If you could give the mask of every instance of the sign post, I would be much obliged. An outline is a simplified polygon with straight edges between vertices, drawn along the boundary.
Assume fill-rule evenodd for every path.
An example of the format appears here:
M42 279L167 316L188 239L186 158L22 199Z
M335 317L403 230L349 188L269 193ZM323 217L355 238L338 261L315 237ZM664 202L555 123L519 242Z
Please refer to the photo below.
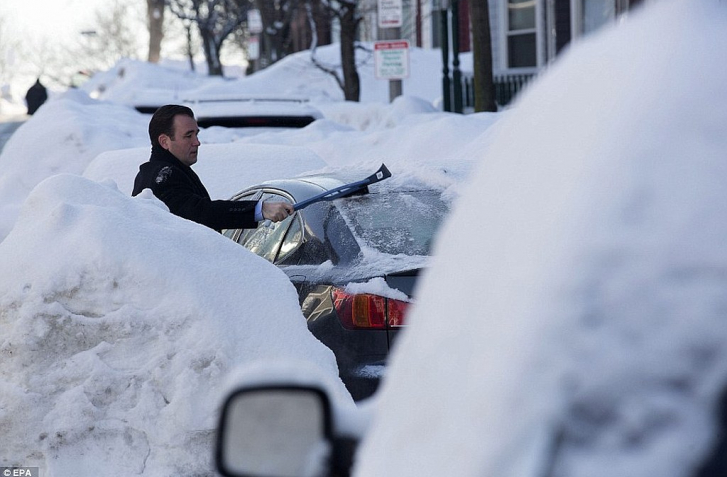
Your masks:
M393 102L395 98L403 94L402 79L408 77L408 68L409 64L408 55L408 41L399 39L403 20L403 0L378 0L378 25L380 32L380 36L383 41L375 42L376 77L389 80L390 102Z
M260 56L259 38L256 36L251 36L248 40L247 51L247 55L249 60L258 60Z
M248 10L247 15L248 29L249 33L256 35L261 33L263 30L263 25L260 10L256 9Z
M250 9L247 13L247 25L250 36L248 40L247 51L247 59L252 62L253 71L257 71L259 67L258 60L260 60L260 35L263 30L263 24L260 10L256 9Z

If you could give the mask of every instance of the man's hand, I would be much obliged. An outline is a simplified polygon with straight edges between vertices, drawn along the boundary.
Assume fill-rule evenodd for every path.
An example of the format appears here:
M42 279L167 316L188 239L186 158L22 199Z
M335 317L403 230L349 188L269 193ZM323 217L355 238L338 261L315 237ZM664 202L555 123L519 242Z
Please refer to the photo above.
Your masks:
M278 222L283 220L294 213L293 205L285 202L271 202L265 201L262 205L262 214L264 219L273 221L274 222Z

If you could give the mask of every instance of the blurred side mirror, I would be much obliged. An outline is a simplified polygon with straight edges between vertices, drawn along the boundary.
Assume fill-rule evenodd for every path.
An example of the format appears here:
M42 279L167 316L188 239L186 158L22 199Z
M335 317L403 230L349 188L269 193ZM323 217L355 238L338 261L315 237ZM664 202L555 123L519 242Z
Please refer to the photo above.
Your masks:
M319 389L310 387L266 386L267 387L244 388L233 392L224 403L217 437L216 460L218 471L228 477L276 477L324 476L329 474L332 443L331 407L327 395Z

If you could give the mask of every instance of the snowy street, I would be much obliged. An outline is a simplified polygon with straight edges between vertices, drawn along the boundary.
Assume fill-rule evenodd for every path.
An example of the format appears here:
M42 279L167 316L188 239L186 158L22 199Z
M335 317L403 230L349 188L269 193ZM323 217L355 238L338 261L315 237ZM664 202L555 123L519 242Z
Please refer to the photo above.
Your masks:
M402 81L404 94L390 103L388 85L361 59L361 102L344 101L336 82L311 64L309 51L298 52L249 77L219 79L187 71L184 66L123 59L76 89L55 92L28 121L0 123L0 135L7 138L0 159L0 466L39 467L42 477L214 476L213 450L220 405L229 392L243 385L316 383L332 402L332 433L361 438L351 475L355 477L622 477L724 477L727 379L727 133L727 6L724 1L657 0L570 46L527 87L510 107L492 113L456 114L441 111L441 57L432 49L411 48L411 77ZM390 188L426 188L451 207L436 235L422 275L403 331L384 369L382 385L372 399L356 403L341 381L334 353L310 332L294 286L281 268L210 228L175 215L148 189L132 198L133 179L150 154L149 120L133 106L151 96L163 103L244 92L251 95L304 96L323 116L303 128L243 130L213 126L201 129L194 170L215 200L265 181L340 170L364 178L385 162L392 177L371 186L372 194ZM400 264L411 257L381 254L362 243L356 265L371 257ZM318 58L334 64L340 51L333 46L319 48ZM339 265L330 259L305 270L320 275ZM325 465L326 445L315 445L317 464ZM280 416L259 415L261 429ZM345 283L369 292L377 283Z

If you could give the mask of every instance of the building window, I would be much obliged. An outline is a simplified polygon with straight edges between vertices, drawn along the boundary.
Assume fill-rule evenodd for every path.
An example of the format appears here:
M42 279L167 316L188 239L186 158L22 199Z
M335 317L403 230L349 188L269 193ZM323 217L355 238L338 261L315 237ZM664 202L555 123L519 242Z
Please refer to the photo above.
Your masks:
M536 18L536 0L508 0L507 4L508 10L507 19L508 29L508 37L507 41L508 53L508 68L533 67L537 66Z
M615 8L616 6L614 0L583 0L582 15L581 21L583 26L583 33L586 34L593 32L605 25L613 22L616 13Z

